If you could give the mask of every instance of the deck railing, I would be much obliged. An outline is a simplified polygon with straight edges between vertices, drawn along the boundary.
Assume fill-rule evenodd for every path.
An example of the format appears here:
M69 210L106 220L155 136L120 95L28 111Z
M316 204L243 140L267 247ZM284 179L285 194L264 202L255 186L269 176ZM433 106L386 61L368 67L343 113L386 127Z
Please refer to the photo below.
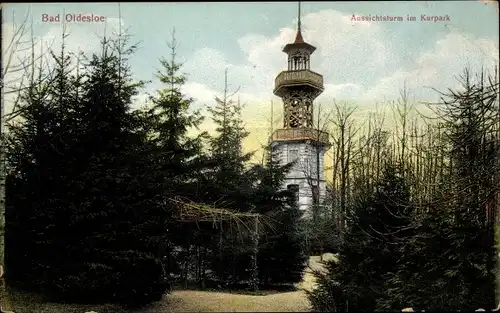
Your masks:
M289 85L303 83L308 83L319 89L323 90L323 76L312 71L308 70L296 70L292 71L284 71L278 74L275 80L275 90L284 85Z
M317 141L325 145L329 145L329 133L320 130L309 128L288 128L286 129L279 129L275 131L272 135L272 141L276 141L299 140L310 140Z

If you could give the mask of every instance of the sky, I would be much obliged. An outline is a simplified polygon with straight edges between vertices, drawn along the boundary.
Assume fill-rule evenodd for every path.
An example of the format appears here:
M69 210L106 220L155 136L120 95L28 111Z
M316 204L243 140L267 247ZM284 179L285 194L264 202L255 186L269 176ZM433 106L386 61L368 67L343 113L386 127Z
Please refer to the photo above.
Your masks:
M3 4L3 22L2 33L4 64L7 56L19 61L27 51L8 51L8 43L16 28L28 14L34 36L42 46L39 52L49 45L57 51L63 24L70 33L67 43L68 50L89 53L99 52L99 37L120 25L133 35L133 40L140 43L139 48L130 59L130 66L136 78L151 81L136 99L136 106L145 103L148 94L162 87L154 75L160 64L158 58L169 56L168 44L174 27L178 44L177 57L183 64L182 72L187 73L187 82L183 89L184 93L196 99L194 106L201 109L214 105L214 96L220 95L224 88L224 70L228 70L229 91L235 91L245 105L243 116L250 134L244 146L248 150L258 149L266 140L272 101L277 117L283 102L272 94L275 76L287 66L286 55L281 51L284 45L294 41L297 22L297 2L243 2L221 3L214 2L152 3L120 3L120 17L118 3L32 4ZM311 70L324 75L325 91L315 101L315 106L330 107L334 101L346 101L366 110L398 98L400 90L405 83L416 101L435 101L439 95L430 87L445 91L458 86L457 77L467 65L473 70L490 69L499 64L499 22L498 3L475 1L302 2L302 33L305 40L317 48L311 59ZM103 16L104 22L50 22L43 20L44 16L54 17L59 14L62 21L66 14ZM359 21L358 16L401 16L403 21ZM438 21L423 21L423 15L443 17ZM5 76L5 83L21 74L7 72ZM12 99L6 96L5 114L9 112ZM212 130L214 126L209 119L203 124L206 129ZM414 16L416 21L407 21L408 16Z

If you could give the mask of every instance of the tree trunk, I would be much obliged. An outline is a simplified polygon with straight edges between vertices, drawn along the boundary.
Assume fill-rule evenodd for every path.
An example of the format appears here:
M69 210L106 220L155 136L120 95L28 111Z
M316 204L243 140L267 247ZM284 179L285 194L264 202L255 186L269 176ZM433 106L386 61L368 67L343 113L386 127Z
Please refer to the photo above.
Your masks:
M200 263L201 269L201 288L204 289L205 287L206 272L205 268L205 264L206 248L207 247L203 246L201 252L201 265Z
M259 287L258 266L258 259L257 261L258 253L258 245L259 241L258 234L259 234L258 227L258 222L257 215L254 220L254 232L252 236L253 242L252 268L251 269L251 286L253 290L253 291L257 291Z
M5 179L6 175L5 162L4 157L5 159L4 134L3 130L4 124L4 110L3 99L2 101L0 111L0 266L3 266L4 271L6 270L5 267Z

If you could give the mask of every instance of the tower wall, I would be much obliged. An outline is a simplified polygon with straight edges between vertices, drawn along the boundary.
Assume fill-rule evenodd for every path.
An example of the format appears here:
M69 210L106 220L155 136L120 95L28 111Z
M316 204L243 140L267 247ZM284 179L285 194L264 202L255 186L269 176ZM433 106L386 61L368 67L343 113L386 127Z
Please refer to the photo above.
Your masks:
M298 185L299 189L299 194L298 201L301 210L307 210L313 203L312 185L318 185L316 173L316 165L317 153L319 153L319 203L322 203L326 196L326 183L324 173L324 160L325 148L317 149L312 141L284 141L273 144L276 155L282 165L290 163L297 157L297 161L287 175L282 189L286 189L290 185Z

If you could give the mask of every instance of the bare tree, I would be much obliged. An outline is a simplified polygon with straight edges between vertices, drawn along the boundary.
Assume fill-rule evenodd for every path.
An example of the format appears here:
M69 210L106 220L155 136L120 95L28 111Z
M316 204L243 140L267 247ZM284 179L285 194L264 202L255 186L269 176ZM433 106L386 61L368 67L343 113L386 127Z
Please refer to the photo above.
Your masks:
M325 241L324 238L331 230L328 223L331 219L331 214L325 214L327 207L323 205L324 200L321 194L321 186L323 178L322 174L324 171L324 160L325 148L328 149L325 145L325 132L327 135L331 117L334 109L326 110L319 104L316 111L317 113L315 129L312 131L311 152L310 157L299 161L296 165L302 173L306 180L308 190L302 192L312 197L311 215L311 219L310 223L305 223L305 230L308 243L312 240L318 243L321 259L323 254ZM309 251L309 246L307 243L306 247Z
M0 83L1 102L0 135L0 266L4 265L4 260L5 244L4 240L5 226L5 179L6 175L5 158L5 135L4 130L6 125L21 114L28 107L24 106L20 106L20 94L27 89L38 76L37 69L41 73L43 59L47 57L51 46L44 47L40 39L36 39L33 34L33 20L30 12L28 11L21 24L15 24L15 16L13 16L13 21L12 37L3 46L2 52L3 56ZM10 112L5 112L6 96L12 99L10 105L11 105ZM35 50L38 44L41 50L38 54ZM38 63L40 63L40 67L36 68ZM29 21L31 16L31 24Z
M342 230L345 226L345 220L348 194L348 190L351 185L350 179L350 169L353 158L355 143L355 138L360 129L356 123L353 115L356 111L357 107L351 106L347 103L339 104L334 102L334 117L330 120L331 124L331 130L333 145L333 155L332 157L333 163L331 167L332 171L332 185L331 190L334 201L334 207L338 207L336 215L339 230L342 234Z
M405 82L404 86L402 90L400 90L400 99L396 102L392 102L392 106L393 114L395 118L395 135L398 137L393 139L393 143L398 157L398 161L400 162L402 167L405 168L406 159L407 155L406 154L408 147L408 133L409 115L412 111L413 107L412 103L409 103L409 91L407 87Z

